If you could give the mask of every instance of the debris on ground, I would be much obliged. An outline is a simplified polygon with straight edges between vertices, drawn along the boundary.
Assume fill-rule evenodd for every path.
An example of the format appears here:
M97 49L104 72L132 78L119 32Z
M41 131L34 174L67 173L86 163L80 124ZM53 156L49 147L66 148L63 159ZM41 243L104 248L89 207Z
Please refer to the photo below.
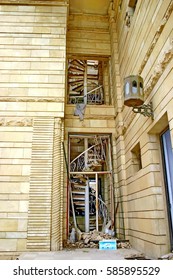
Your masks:
M128 256L125 256L125 259L128 260L150 260L150 259L146 257L143 253L140 253L136 254L132 254Z
M167 254L162 256L157 259L161 260L173 260L173 253L169 253Z
M94 230L89 233L81 233L81 238L80 240L75 242L75 243L70 242L70 240L69 239L65 245L65 247L70 249L75 248L99 248L99 241L113 239L111 240L116 240L117 244L117 248L129 249L131 246L129 242L129 240L122 240L118 239L107 233L99 232L96 230Z
M132 248L131 247L129 240L121 240L117 239L117 248L128 249Z

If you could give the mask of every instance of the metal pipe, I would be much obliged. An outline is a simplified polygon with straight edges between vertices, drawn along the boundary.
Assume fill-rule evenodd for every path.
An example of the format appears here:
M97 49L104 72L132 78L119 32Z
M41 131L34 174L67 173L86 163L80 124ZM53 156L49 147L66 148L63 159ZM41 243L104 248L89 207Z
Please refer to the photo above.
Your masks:
M75 172L71 171L70 174L111 174L111 172L109 171L99 171L95 172L91 171L82 171L84 172L80 171L75 171L77 172L73 171Z
M87 232L88 234L89 230L89 184L88 180L87 180L85 188L85 232Z
M96 180L96 230L98 231L99 230L98 217L98 175L96 172L95 176Z
M85 65L84 76L84 104L87 104L87 61L85 61Z
M85 154L84 152L85 164L85 169L89 168L88 167L88 151L87 153L88 147L88 138L85 138L84 141L84 146Z

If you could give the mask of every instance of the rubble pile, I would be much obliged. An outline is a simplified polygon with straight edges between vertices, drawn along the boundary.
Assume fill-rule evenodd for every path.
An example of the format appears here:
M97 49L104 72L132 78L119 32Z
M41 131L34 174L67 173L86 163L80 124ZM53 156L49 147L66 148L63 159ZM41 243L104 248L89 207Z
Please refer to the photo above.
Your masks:
M132 254L128 256L125 256L125 259L130 260L151 260L142 253L138 253L136 254Z
M128 249L132 248L131 247L130 242L127 240L118 240L117 238L117 248Z
M124 248L128 249L132 247L131 246L128 240L120 240L114 237L107 233L99 232L95 230L94 230L89 233L81 233L80 240L74 242L68 241L65 247L68 248L99 248L99 241L112 239L117 241L117 248Z

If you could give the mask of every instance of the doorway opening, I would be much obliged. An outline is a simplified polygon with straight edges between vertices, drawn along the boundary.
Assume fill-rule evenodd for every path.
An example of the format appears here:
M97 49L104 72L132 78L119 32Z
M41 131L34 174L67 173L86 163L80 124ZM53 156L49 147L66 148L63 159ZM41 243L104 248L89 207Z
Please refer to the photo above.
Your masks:
M105 227L109 224L109 228L114 228L114 195L113 190L112 167L111 144L111 136L107 134L71 134L69 137L69 175L70 179L69 186L69 226L69 234L73 228L80 231L88 233L93 230L104 231Z
M161 136L161 142L163 161L164 173L164 177L166 189L166 193L167 207L168 217L169 227L170 237L171 249L173 249L173 154L171 140L170 130L168 129L162 133Z

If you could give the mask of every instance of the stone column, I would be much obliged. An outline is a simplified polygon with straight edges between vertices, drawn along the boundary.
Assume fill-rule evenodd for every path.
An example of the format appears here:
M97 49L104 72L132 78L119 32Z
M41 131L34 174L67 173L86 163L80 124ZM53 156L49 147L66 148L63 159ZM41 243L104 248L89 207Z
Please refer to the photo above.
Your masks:
M64 129L63 124L60 118L56 118L55 121L54 141L53 162L53 175L52 196L52 223L51 228L52 226L51 241L51 250L55 251L57 250L61 250L63 246L62 242L63 238L63 149L62 144L64 136Z

